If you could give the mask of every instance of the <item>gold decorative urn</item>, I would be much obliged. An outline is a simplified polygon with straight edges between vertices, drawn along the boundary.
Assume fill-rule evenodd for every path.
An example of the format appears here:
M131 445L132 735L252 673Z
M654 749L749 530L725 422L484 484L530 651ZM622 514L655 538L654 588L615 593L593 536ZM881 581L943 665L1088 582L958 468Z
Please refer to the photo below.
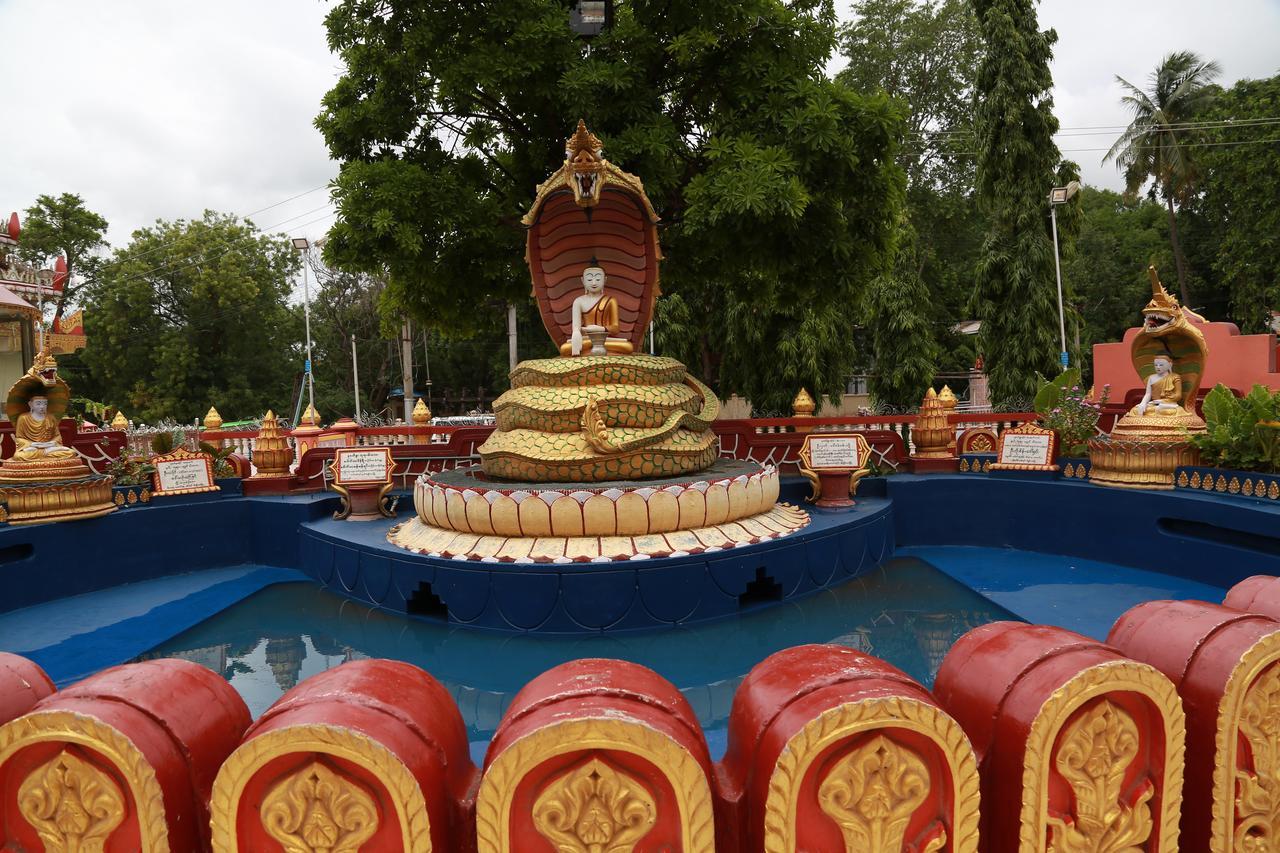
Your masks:
M1153 297L1143 310L1144 324L1132 343L1131 356L1135 368L1146 384L1143 399L1118 421L1109 435L1091 439L1088 443L1091 465L1090 480L1100 485L1127 488L1161 490L1174 489L1174 474L1177 467L1198 464L1200 456L1190 437L1206 430L1205 422L1194 413L1198 392L1209 352L1198 325L1205 319L1185 308L1164 289L1154 266L1148 268Z
M276 477L287 476L294 457L294 451L290 448L287 438L281 432L277 416L270 409L263 418L258 436L254 442L252 453L252 461L256 471L254 478Z

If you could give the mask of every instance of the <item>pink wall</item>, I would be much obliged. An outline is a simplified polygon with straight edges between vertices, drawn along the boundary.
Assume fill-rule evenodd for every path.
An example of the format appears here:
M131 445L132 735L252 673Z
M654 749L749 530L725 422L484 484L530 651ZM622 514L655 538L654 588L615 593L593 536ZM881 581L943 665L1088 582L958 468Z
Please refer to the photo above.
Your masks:
M1254 384L1265 384L1273 391L1280 390L1280 373L1276 370L1277 354L1276 337L1273 333L1242 335L1235 324L1223 322L1211 322L1198 325L1204 336L1209 353L1201 386L1203 392L1220 383L1246 394ZM1140 328L1130 328L1125 332L1123 341L1093 345L1094 386L1099 389L1105 384L1112 384L1111 400L1123 400L1127 390L1143 388L1142 382L1130 359L1132 342L1140 332Z

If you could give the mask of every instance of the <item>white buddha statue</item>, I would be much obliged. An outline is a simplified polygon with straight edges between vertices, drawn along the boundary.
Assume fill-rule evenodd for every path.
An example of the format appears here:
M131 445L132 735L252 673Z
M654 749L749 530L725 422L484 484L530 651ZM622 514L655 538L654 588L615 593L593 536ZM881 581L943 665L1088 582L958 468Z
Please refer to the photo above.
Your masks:
M607 353L626 354L633 352L633 347L629 340L609 336L618 334L620 327L617 301L605 293L606 274L602 267L592 265L586 268L581 275L585 293L576 298L572 305L572 332L569 340L560 346L561 355L603 354ZM603 344L603 352L599 351L598 344Z
M1129 413L1136 416L1163 415L1171 416L1188 414L1182 405L1183 390L1181 377L1172 371L1172 358L1165 356L1156 356L1153 362L1154 371L1147 381L1144 395L1141 401Z

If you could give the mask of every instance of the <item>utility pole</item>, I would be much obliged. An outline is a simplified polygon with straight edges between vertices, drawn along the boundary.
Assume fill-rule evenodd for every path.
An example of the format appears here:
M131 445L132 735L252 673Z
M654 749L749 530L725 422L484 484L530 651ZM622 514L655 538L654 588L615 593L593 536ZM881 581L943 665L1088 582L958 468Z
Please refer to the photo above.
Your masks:
M314 409L314 396L312 350L309 309L309 279L308 275L310 243L306 237L292 239L293 246L301 253L304 278L304 308L306 343L305 373L307 386L309 409Z
M353 332L350 337L352 352L353 374L353 387L355 406L354 416L358 425L362 423L361 413L359 391L358 364L356 338Z
M402 381L404 409L404 421L407 425L412 423L412 413L415 403L413 385L412 336L410 320L406 319L402 328L401 341L402 375Z
M429 340L428 332L425 328L422 332L422 338L424 357L424 366L425 376L424 385L428 408L431 408L432 382L430 368L428 338Z
M509 355L509 366L510 370L514 371L518 362L517 321L517 313L515 303L509 303L508 307L507 316Z

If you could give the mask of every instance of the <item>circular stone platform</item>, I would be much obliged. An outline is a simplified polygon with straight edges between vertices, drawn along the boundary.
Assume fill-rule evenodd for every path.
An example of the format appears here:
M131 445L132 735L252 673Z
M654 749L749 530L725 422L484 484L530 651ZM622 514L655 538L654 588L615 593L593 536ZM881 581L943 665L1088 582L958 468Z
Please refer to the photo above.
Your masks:
M389 541L411 550L428 553L459 553L478 560L495 555L484 546L458 539L451 545L434 533L448 532L509 539L604 537L643 537L735 525L730 529L707 533L714 544L760 541L802 527L806 516L801 510L774 510L780 487L775 467L724 459L697 475L674 476L655 480L598 483L587 489L572 483L512 483L490 479L477 467L420 476L414 488L414 504L418 518L390 532ZM626 558L635 554L697 553L699 540L682 537L669 542L651 542L625 553L632 543L615 543L611 558ZM541 543L519 559L539 559L549 543ZM737 522L744 524L759 516L759 522L742 527Z

